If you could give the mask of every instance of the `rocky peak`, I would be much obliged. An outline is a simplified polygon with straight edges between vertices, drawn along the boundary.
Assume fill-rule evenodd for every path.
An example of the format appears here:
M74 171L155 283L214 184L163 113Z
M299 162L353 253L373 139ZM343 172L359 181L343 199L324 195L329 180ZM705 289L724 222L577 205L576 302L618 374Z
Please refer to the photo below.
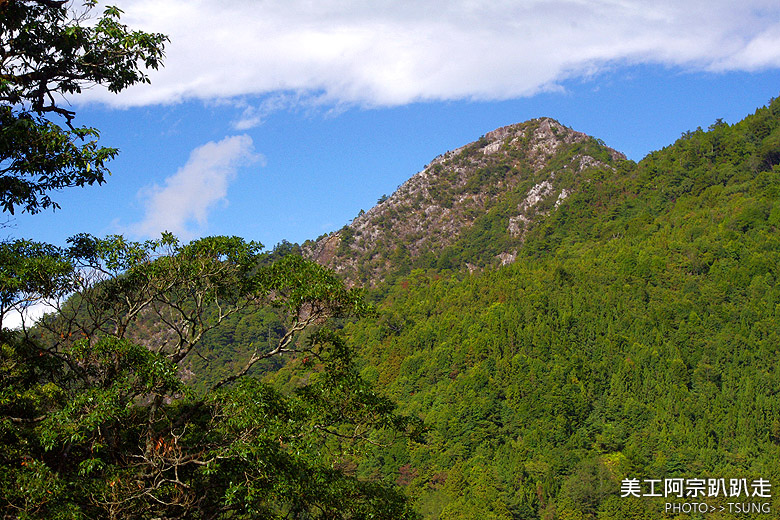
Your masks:
M502 250L490 252L495 263L512 262L528 229L557 208L585 181L583 173L588 170L608 168L626 157L585 134L572 130L549 118L542 118L493 130L474 142L438 156L420 172L401 185L390 197L359 216L340 230L319 240L306 249L308 255L352 279L363 281L381 279L384 273L406 266L423 266L435 261L439 253L460 243L478 240L479 230L474 230L475 222L483 226L490 220L491 233L501 234ZM461 258L463 264L475 268L487 262L483 259Z

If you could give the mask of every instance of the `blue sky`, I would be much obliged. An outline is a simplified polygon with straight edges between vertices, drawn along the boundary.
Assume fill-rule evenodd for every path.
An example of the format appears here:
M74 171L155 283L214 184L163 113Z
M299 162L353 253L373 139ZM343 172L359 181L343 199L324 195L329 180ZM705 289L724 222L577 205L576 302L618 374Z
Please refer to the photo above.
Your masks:
M283 239L299 242L337 229L424 167L433 157L474 140L494 128L546 115L600 139L635 160L674 141L683 131L707 126L720 117L733 124L780 94L780 6L768 1L660 1L651 3L630 0L462 1L268 1L224 0L219 7L199 0L119 0L127 25L170 35L165 69L151 75L152 83L114 96L95 88L70 101L77 111L77 123L100 128L103 144L121 149L106 185L63 191L54 198L63 208L35 215L17 215L4 230L7 235L64 244L66 238L81 231L99 235L119 232L136 239L150 238L167 229L187 239L214 234L239 235L271 246Z

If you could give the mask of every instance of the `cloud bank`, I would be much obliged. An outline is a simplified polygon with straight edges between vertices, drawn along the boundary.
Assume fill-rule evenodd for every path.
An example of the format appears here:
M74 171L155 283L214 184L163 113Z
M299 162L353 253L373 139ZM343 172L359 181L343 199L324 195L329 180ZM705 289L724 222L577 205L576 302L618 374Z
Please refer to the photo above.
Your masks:
M648 63L705 71L749 71L780 67L780 5L774 0L658 0L650 3L645 0L320 0L314 3L307 0L225 0L217 4L203 0L126 0L122 5L127 25L170 35L164 69L152 75L153 85L135 87L117 97L93 91L89 95L110 103L128 106L175 102L187 99L236 99L245 96L292 93L301 100L368 106L391 106L427 100L483 99L496 100L526 96L556 87L567 79L587 76L616 65ZM266 106L246 112L236 127L247 128L261 121Z
M235 178L240 167L262 160L262 156L254 153L252 140L249 136L241 135L226 138L218 142L210 142L193 150L186 164L173 175L164 180L164 186L154 185L145 188L139 193L139 197L144 200L145 214L143 220L129 227L128 231L133 235L149 237L157 236L164 231L169 231L184 239L191 239L206 227L208 214L221 203L227 203L227 192L229 183Z

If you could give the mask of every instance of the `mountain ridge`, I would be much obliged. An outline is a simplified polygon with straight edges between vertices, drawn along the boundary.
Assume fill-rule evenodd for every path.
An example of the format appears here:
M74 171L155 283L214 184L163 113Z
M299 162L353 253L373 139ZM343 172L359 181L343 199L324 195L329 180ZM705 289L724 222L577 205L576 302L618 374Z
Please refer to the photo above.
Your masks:
M502 206L500 247L492 252L492 259L464 259L463 265L471 270L490 264L507 264L515 258L527 231L556 208L587 179L586 171L611 169L626 159L624 154L607 147L599 140L565 126L551 118L539 118L498 128L485 134L478 140L440 155L406 181L393 193L337 231L303 246L304 254L342 274L354 282L373 283L384 278L401 263L401 269L429 265L441 251L463 240L481 217L497 207Z

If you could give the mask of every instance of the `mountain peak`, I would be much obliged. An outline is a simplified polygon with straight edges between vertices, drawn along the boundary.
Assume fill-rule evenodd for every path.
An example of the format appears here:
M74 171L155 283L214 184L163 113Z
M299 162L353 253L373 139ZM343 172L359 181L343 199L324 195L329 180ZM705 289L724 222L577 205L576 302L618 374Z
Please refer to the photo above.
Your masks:
M626 158L596 139L571 129L550 118L540 118L495 129L476 141L436 157L427 166L404 183L391 195L338 231L321 239L308 248L308 255L354 280L375 280L392 271L425 266L440 261L440 252L459 243L466 249L470 241L486 239L475 226L490 228L488 234L500 243L480 250L477 258L461 255L460 263L472 269L492 262L507 263L513 260L528 229L556 208L586 179L582 174L587 170L613 168L612 164Z

